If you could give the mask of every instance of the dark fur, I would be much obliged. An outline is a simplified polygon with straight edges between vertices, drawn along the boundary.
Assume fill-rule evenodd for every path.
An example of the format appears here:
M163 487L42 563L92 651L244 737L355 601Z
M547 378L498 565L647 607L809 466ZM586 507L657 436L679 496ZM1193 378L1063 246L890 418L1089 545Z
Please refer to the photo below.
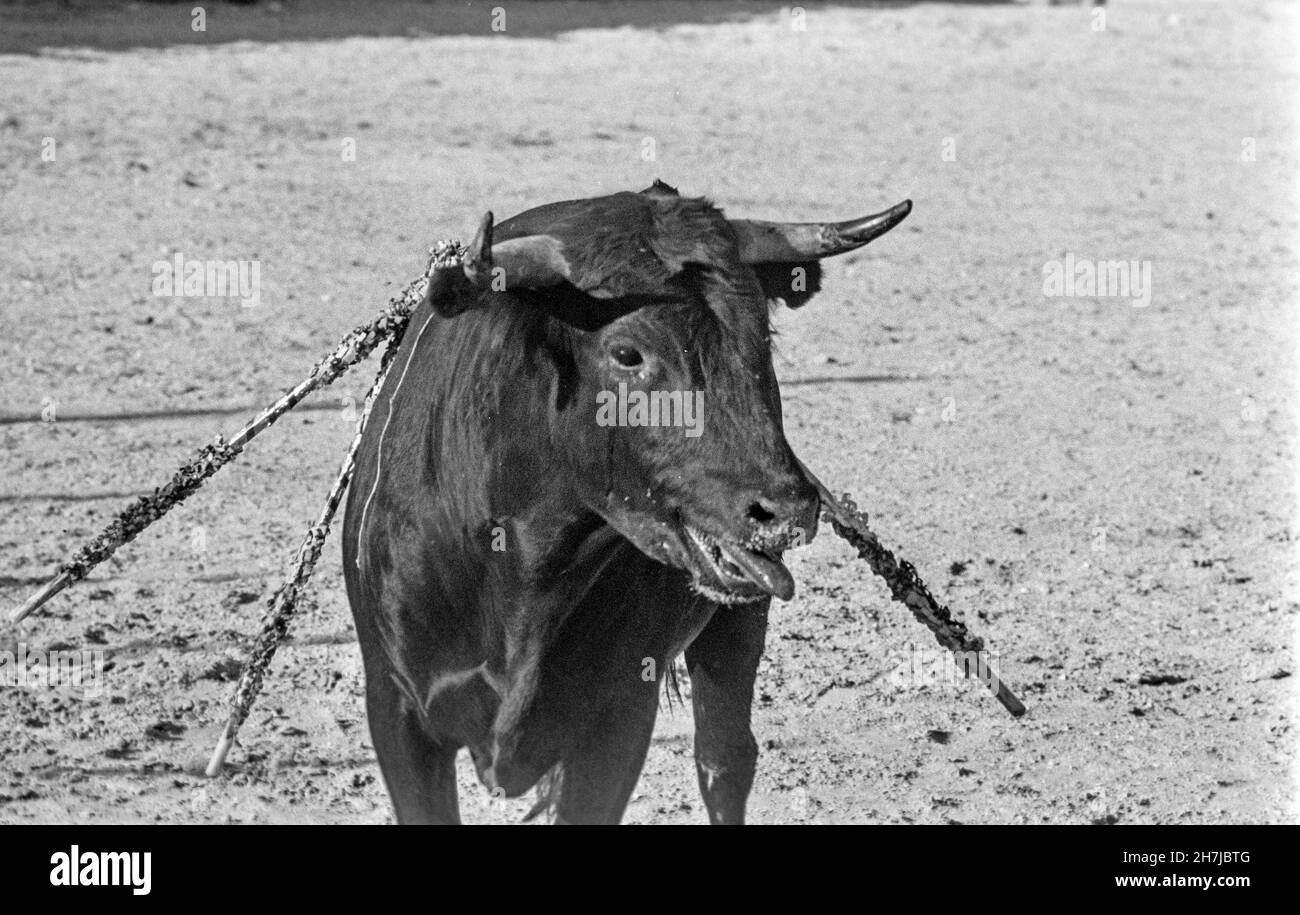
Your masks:
M771 533L744 514L757 499L780 507L779 523L814 529L816 498L784 439L765 300L770 292L754 271L738 262L735 237L718 209L659 184L647 191L543 206L497 226L496 241L542 232L559 238L576 267L572 285L549 290L478 294L457 271L438 277L431 299L415 313L364 435L349 498L343 539L345 575L366 668L368 717L380 763L400 822L458 821L453 757L468 746L484 785L513 798L545 779L545 795L563 822L617 822L640 772L657 712L659 687L678 653L685 649L696 716L696 753L702 791L713 823L741 821L757 754L749 723L754 676L763 645L768 602L722 606L694 591L690 574L658 554L651 519L687 518L718 536L759 544ZM609 388L599 350L612 333L625 335L662 357L664 384L706 391L706 434L688 439L679 429L603 428L594 424L594 391ZM491 549L496 528L505 532L506 550Z

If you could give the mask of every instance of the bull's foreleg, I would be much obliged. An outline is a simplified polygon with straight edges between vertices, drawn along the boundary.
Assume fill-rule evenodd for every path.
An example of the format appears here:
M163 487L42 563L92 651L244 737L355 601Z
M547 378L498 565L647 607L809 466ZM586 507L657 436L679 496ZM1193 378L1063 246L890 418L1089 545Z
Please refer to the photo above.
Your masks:
M765 642L769 601L758 604L720 606L702 632L684 651L690 678L695 725L695 759L700 790L712 824L739 824L744 822L746 800L753 784L758 748L750 727L755 678Z
M658 708L658 681L654 680L627 693L604 714L582 743L565 755L556 816L556 824L618 824L640 775L652 736Z
M411 703L388 677L380 676L369 680L367 687L367 711L371 734L382 773L392 801L398 824L456 824L460 823L455 767L457 748L440 746L427 736Z

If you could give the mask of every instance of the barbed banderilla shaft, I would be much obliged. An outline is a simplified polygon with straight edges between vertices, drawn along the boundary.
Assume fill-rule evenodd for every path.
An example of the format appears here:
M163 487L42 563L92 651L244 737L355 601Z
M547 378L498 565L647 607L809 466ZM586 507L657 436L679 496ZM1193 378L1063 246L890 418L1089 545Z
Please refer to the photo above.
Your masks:
M245 445L316 389L331 383L353 366L367 357L379 344L403 330L412 312L421 303L434 268L458 261L461 249L457 243L444 241L434 246L425 275L409 284L374 320L353 330L299 382L229 439L219 436L178 469L167 483L130 504L100 533L60 566L54 576L9 615L11 624L24 619L64 589L85 577L93 569L195 492L211 476L241 453Z
M313 572L329 532L333 517L350 483L365 426L405 331L404 324L393 331L375 380L365 399L363 408L357 422L354 437L317 520L308 531L297 553L293 572L270 598L260 631L231 699L231 711L224 730L204 772L210 778L221 773L226 758L259 693L266 672L279 646L286 636L300 599Z
M351 443L317 520L308 531L297 553L293 571L268 602L262 626L231 699L229 717L205 770L205 776L216 777L222 770L229 752L259 693L267 670L278 648L287 635L300 598L313 572L329 532L333 517L351 481L355 467L355 459L370 415L407 328L414 305L405 311L401 320L393 322L387 331L388 341L376 378L366 396ZM426 276L431 281L435 268L459 265L465 248L456 241L442 241L433 250ZM402 296L421 286L415 305L424 298L424 281L415 281Z
M897 559L869 528L867 515L859 511L848 493L841 501L800 461L802 470L818 491L823 510L836 533L853 547L876 575L885 581L894 600L905 605L919 621L929 629L942 647L953 653L955 662L969 677L970 671L963 662L963 658L978 657L979 677L1011 715L1018 718L1026 713L1026 707L983 659L984 641L970 632L964 622L953 617L950 610L934 598L911 564Z

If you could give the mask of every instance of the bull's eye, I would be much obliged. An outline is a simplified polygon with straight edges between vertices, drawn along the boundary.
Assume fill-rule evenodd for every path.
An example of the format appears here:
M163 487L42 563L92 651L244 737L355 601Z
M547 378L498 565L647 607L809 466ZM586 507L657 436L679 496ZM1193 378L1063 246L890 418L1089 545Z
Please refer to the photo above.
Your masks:
M624 344L619 344L611 347L610 354L615 364L624 369L635 369L641 366L644 361L642 354L632 346Z

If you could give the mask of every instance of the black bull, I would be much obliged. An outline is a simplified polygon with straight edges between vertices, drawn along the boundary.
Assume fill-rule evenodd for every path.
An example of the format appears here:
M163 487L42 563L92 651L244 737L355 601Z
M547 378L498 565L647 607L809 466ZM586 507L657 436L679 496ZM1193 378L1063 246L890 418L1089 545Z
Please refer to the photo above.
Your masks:
M758 755L749 720L771 596L790 599L794 583L781 560L784 550L812 538L819 505L783 434L780 397L771 362L770 303L801 306L819 286L818 258L859 247L903 220L911 202L863 219L839 224L786 224L726 219L715 207L657 183L645 191L541 206L494 227L489 213L461 266L435 273L427 300L415 312L364 434L349 498L343 540L345 576L365 664L368 718L376 752L399 822L458 822L455 755L467 746L483 783L498 796L514 797L541 783L559 822L618 822L634 788L651 738L665 673L684 650L694 708L696 773L711 823L742 822ZM635 423L626 407L638 396L679 391L677 404L701 406L694 426Z

